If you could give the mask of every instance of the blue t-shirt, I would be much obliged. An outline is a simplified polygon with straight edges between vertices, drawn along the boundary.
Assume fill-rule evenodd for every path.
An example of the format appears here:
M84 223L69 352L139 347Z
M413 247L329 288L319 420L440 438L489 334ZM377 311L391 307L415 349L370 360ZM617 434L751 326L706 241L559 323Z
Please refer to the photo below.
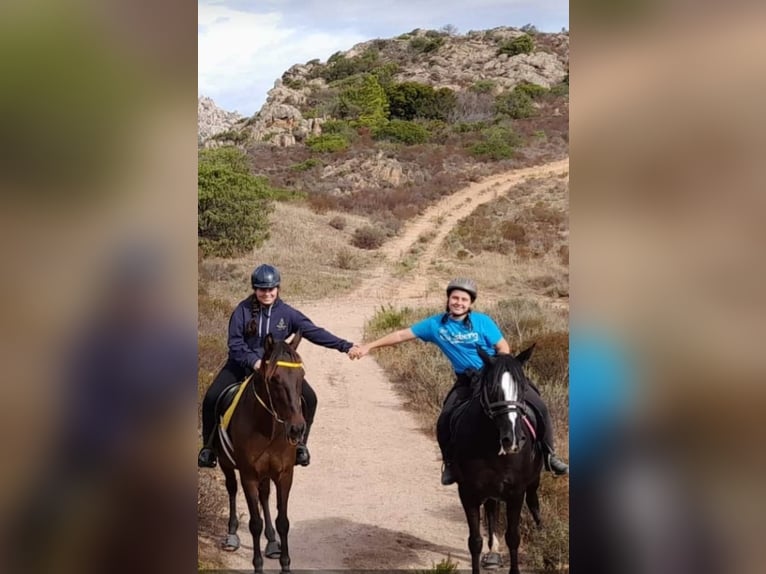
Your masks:
M479 369L483 368L483 362L477 351L477 344L491 356L496 355L495 346L502 338L501 331L490 317L484 314L476 312L470 312L471 329L464 322L448 318L446 322L442 323L442 315L434 315L415 324L410 328L416 337L426 342L435 343L450 361L456 373L460 374L469 369Z

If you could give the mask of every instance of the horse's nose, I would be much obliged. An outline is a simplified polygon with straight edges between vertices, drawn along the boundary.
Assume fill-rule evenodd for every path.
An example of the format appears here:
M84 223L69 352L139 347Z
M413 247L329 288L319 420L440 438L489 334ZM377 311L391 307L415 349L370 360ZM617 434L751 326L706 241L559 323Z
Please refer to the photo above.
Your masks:
M293 424L289 425L288 432L288 436L293 439L298 440L302 438L305 430L305 423L298 424Z

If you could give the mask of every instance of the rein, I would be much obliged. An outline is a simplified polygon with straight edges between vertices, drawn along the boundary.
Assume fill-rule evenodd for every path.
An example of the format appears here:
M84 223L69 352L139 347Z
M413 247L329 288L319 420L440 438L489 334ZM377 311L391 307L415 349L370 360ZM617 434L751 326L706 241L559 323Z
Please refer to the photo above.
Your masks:
M294 368L302 368L304 363L299 363L283 361L276 361L275 363L271 363L266 371L268 373L266 377L264 377L264 383L268 397L269 405L266 404L257 393L255 386L255 379L252 384L253 393L256 399L266 411L270 413L273 418L278 422L283 424L286 422L277 415L273 405L273 400L270 391L269 381L270 381L277 367Z

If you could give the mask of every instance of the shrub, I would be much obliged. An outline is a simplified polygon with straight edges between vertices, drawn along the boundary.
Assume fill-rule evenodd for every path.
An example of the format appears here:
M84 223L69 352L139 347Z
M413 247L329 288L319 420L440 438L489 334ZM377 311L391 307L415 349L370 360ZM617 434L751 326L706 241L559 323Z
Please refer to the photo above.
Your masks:
M470 148L471 153L479 158L496 160L507 159L513 157L515 148L520 142L520 138L509 128L501 126L494 126L482 131L483 141L473 144Z
M349 142L346 138L339 134L324 134L307 138L306 145L313 151L323 153L331 153L346 150L349 146Z
M374 132L375 139L386 139L401 142L410 145L427 142L429 139L429 131L421 125L414 122L399 120L392 120Z
M503 42L498 50L498 54L506 54L513 56L524 53L531 53L534 49L534 40L529 34L525 34L511 40Z
M337 215L328 220L329 225L335 229L340 230L345 229L346 225L346 220L343 216Z
M470 86L469 90L476 93L488 93L492 92L497 83L492 80L483 79L477 81L471 86Z
M457 105L457 98L454 92L448 88L441 88L436 90L431 86L415 82L405 82L397 84L392 84L385 89L389 104L390 119L412 120L416 118L447 120Z
M498 96L495 101L495 113L501 116L507 116L514 119L520 119L532 117L535 112L532 98L526 90L516 88L512 91Z
M307 171L315 167L322 165L322 161L316 158L310 158L304 161L294 164L290 166L290 170L301 172Z
M418 53L429 53L437 50L444 42L444 37L440 36L436 37L418 36L412 38L409 43L409 46L412 51Z
M312 76L324 78L326 82L330 83L357 75L371 72L376 68L379 62L378 54L377 50L372 49L354 57L348 58L338 51L328 59L327 65L321 68L317 67L316 72L312 71Z
M514 91L522 92L528 95L532 100L537 100L549 92L548 89L540 85L528 82L522 82L514 87Z
M338 268L345 270L351 270L358 269L359 266L357 256L349 249L345 248L338 251L335 258L335 263Z
M374 75L366 74L353 82L340 93L338 108L339 114L343 117L356 120L355 124L366 127L375 128L383 124L389 116L389 102L384 90Z
M222 147L215 149L202 150L199 155L198 170L198 239L200 248L205 255L216 255L226 257L242 254L259 245L268 237L268 216L273 208L270 199L272 192L264 178L255 177L250 172L246 155L235 147Z
M223 132L220 132L214 135L213 135L211 139L218 141L232 142L236 144L240 144L246 142L248 139L248 135L246 132L230 129Z
M371 250L376 249L383 245L386 238L385 233L378 228L367 225L356 229L351 241L352 245L359 248Z

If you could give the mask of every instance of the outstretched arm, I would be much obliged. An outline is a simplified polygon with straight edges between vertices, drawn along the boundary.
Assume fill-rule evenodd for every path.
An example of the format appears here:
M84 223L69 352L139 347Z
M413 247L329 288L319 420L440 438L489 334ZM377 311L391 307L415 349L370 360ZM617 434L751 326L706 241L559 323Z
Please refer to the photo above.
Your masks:
M357 359L365 356L374 349L382 347L391 346L417 338L409 327L386 335L370 343L365 344L349 351L350 358Z

